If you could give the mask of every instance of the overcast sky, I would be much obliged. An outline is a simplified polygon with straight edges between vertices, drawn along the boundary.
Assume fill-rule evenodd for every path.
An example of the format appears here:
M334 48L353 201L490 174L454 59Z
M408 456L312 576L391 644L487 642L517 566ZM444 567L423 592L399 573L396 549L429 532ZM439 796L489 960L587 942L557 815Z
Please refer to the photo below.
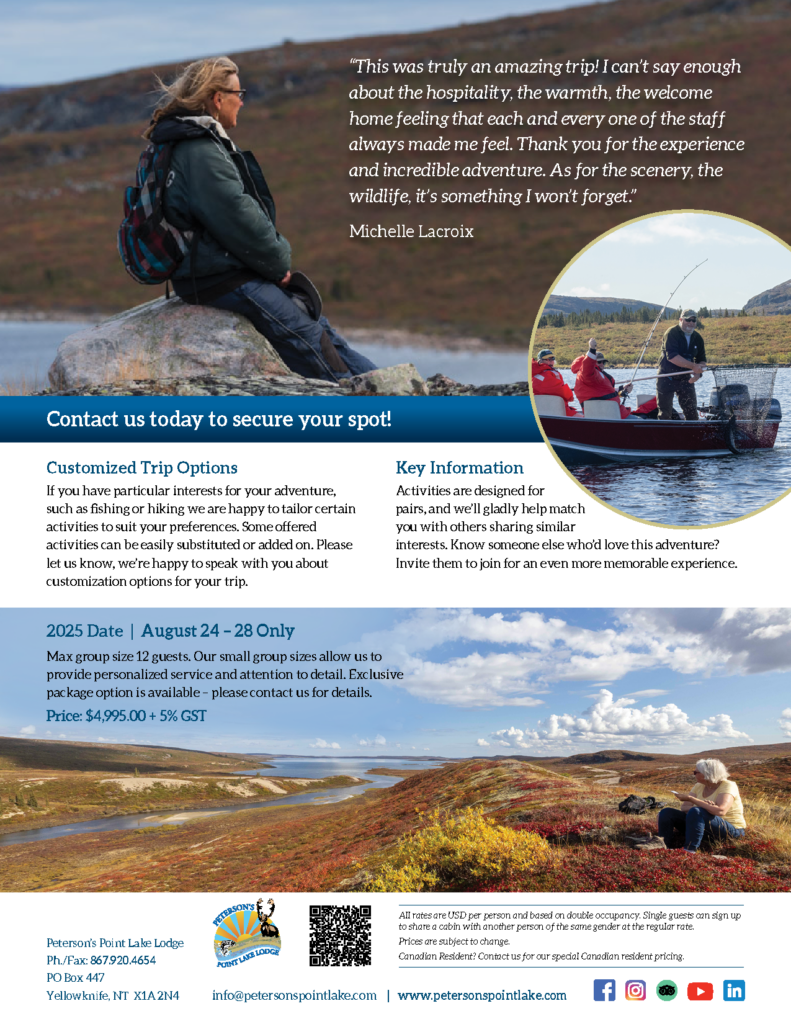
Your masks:
M672 307L716 307L741 308L752 296L791 279L791 249L760 230L728 217L695 213L677 213L648 218L614 231L592 246L570 266L553 288L556 294L581 296L612 296L664 304L684 275L702 261L707 261L690 275L673 297Z
M559 754L614 748L683 753L749 743L775 743L791 740L791 610L426 610L168 610L58 611L17 609L0 611L0 629L6 684L0 717L0 734L39 738L158 744L210 750L302 755L402 755ZM68 681L46 683L47 671L75 671L76 663L47 662L47 652L135 652L185 652L191 660L170 668L249 669L254 665L197 662L195 652L321 653L330 650L350 655L349 666L403 671L404 679L390 682L257 682L261 687L367 687L372 697L193 700L160 698L46 700L46 688L76 684ZM47 711L84 711L96 709L207 709L206 724L46 724ZM220 625L220 637L168 641L140 639L144 626L216 622ZM71 621L124 628L123 639L46 639L48 624ZM233 639L236 622L293 625L291 639ZM184 683L87 682L75 685L160 688ZM328 668L334 663L287 660L282 670ZM246 688L250 682L224 681L223 687ZM107 669L129 668L128 663L110 662ZM203 682L199 688L210 691L218 683ZM370 661L371 651L382 655L381 662Z
M34 85L69 81L157 63L181 61L201 56L263 48L289 40L299 42L431 29L507 16L583 5L587 0L491 0L485 6L471 0L402 0L398 3L364 0L343 0L329 5L321 0L294 0L277 4L245 0L223 3L206 0L137 0L133 3L114 0L0 0L0 85Z

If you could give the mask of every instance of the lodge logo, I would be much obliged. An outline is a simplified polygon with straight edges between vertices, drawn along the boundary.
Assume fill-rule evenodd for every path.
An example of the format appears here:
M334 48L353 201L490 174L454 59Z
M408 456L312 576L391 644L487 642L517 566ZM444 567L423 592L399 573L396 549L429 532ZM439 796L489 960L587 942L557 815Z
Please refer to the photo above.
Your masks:
M278 955L281 948L280 932L273 920L275 905L271 898L265 902L261 896L255 904L249 903L235 905L224 910L212 921L215 926L214 947L218 967L222 968L236 966L248 960L265 955Z

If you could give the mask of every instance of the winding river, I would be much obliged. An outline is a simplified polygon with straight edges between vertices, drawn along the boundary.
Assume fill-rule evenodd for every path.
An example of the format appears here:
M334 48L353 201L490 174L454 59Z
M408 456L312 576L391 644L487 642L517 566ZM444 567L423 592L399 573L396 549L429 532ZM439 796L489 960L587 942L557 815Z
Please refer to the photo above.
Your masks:
M273 758L266 761L269 767L237 773L241 775L260 775L264 777L321 779L340 774L364 779L364 785L346 786L296 794L273 800L235 803L208 810L192 809L180 809L112 816L64 825L45 827L0 835L0 846L14 845L82 834L158 827L164 825L177 825L202 818L248 809L301 804L323 804L341 802L372 788L388 788L400 781L402 777L363 774L374 768L410 769L435 767L437 763L431 762L388 759L384 761L360 758L336 759L319 759Z

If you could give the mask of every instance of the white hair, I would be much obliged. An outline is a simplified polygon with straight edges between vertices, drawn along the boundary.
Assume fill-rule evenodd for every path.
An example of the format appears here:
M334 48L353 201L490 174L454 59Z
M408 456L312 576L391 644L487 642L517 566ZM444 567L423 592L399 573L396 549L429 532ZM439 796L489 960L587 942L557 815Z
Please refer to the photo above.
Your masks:
M717 784L729 778L729 774L726 767L723 762L715 758L700 759L696 764L696 770L703 775L707 782Z

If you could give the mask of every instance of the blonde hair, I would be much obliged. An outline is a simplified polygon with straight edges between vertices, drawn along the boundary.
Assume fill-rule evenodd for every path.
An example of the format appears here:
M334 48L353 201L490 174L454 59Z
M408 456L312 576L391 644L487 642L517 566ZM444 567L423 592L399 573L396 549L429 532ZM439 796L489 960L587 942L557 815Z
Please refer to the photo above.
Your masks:
M714 784L718 784L728 778L729 774L725 765L720 760L713 758L699 760L696 764L696 770L703 775L707 782Z
M156 80L161 94L150 125L144 134L145 139L149 137L155 125L163 118L177 112L184 114L198 115L208 113L207 104L217 91L221 91L225 88L230 77L239 73L238 66L226 56L202 59L189 64L170 85L165 85L158 76Z

